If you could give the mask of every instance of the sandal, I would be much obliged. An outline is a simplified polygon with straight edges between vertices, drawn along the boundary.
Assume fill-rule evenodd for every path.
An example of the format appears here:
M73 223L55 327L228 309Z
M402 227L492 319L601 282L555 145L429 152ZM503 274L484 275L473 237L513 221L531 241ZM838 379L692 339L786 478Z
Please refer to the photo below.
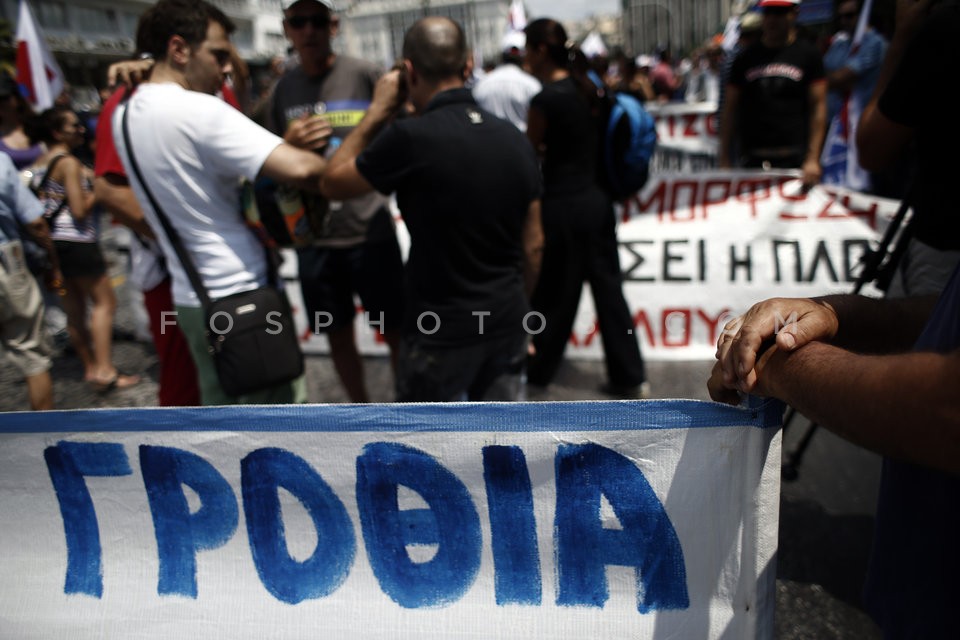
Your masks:
M89 380L88 383L94 392L103 395L115 389L125 389L137 385L141 380L140 375L127 375L117 371L112 378L107 381Z

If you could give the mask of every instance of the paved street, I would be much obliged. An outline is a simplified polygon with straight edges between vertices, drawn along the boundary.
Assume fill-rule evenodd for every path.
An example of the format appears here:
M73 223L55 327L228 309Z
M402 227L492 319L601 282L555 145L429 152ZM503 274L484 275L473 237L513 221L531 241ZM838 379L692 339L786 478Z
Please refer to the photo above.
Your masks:
M776 638L786 640L846 638L864 640L878 637L877 631L859 607L859 596L868 556L880 459L843 442L822 429L817 431L795 482L782 484L780 543L777 574ZM150 344L132 339L134 322L124 302L129 294L122 285L119 291L121 307L116 326L115 361L124 372L144 375L144 381L135 387L97 396L82 381L82 369L78 360L69 354L58 355L53 369L57 408L66 409L90 407L127 407L150 406L155 403L157 363ZM705 381L711 366L710 362L647 363L655 398L706 398ZM554 385L531 395L531 401L604 399L597 387L603 382L602 363L593 361L567 361ZM340 403L346 401L328 356L307 356L307 376L311 403ZM25 386L4 358L0 362L0 411L26 410ZM385 357L366 359L368 385L374 401L389 401L392 397L392 380ZM805 427L798 421L787 429L784 448L790 447Z

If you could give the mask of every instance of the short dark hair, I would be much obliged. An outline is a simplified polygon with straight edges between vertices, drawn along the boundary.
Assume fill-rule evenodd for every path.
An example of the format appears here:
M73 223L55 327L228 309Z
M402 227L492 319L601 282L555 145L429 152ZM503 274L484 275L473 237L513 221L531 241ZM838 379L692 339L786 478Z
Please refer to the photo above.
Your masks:
M136 33L136 49L141 53L149 54L156 60L165 60L167 47L171 37L179 35L192 47L201 44L206 38L208 27L211 22L220 24L228 35L235 31L236 26L221 10L204 0L161 0L141 14Z
M418 20L406 33L403 45L403 57L409 59L416 71L430 83L453 77L461 77L467 65L467 46L464 31L458 23L449 18L433 16Z
M555 65L561 68L568 68L570 64L570 52L567 46L567 33L562 25L557 21L547 18L540 18L529 23L524 29L527 46L534 48L545 44L548 57Z

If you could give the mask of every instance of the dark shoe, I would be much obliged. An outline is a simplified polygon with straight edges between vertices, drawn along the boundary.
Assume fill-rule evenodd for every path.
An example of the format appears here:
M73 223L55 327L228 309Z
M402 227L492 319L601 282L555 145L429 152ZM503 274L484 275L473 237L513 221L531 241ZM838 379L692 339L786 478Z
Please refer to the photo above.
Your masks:
M115 389L125 389L137 385L141 380L140 375L129 375L123 374L118 371L113 377L105 381L95 380L89 380L87 381L91 388L94 392L103 395Z
M650 383L646 381L638 385L627 386L621 385L616 385L608 382L601 385L599 390L603 393L618 399L649 399L651 395Z

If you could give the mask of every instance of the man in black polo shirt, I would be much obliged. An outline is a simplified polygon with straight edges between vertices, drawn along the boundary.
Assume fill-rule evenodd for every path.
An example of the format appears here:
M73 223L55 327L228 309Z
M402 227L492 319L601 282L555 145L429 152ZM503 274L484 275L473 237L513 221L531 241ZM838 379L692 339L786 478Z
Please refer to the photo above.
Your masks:
M530 316L528 300L538 275L543 242L540 218L540 176L533 149L515 126L480 109L463 84L468 65L468 53L462 27L448 18L430 17L419 20L405 35L402 69L391 71L378 82L371 105L363 121L351 132L329 163L323 182L324 196L342 200L375 190L386 194L394 191L412 240L406 275L406 301L397 375L398 401L482 400L496 381L524 361L527 333L540 330L540 320ZM419 117L394 120L409 99Z

